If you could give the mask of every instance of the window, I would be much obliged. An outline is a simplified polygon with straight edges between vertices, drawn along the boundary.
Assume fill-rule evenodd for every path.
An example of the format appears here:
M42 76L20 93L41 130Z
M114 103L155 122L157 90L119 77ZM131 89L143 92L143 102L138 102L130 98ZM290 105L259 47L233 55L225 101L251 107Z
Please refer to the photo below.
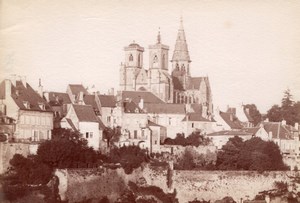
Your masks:
M179 70L179 66L177 62L176 65L176 70Z
M158 61L157 55L155 55L153 59L153 63L157 63Z
M38 141L38 131L34 130L33 141Z
M93 132L90 132L90 138L93 138Z
M134 55L130 54L129 59L129 61L133 61L133 56Z
M155 140L155 146L157 144L157 140Z
M90 133L86 132L86 138L89 138L89 134Z
M111 117L109 116L107 116L107 122L110 123L111 121Z
M182 64L181 68L182 69L180 70L185 72L185 68L184 64Z
M145 133L143 129L142 131L142 135L143 139L145 137Z
M194 128L194 123L192 123L192 128Z
M40 103L38 104L40 109L43 110L45 110L45 105L42 103Z
M26 109L30 109L30 105L28 101L23 101L23 105L24 105Z
M134 130L134 139L137 139L137 130Z
M49 129L47 132L47 139L50 140L51 138L51 131Z

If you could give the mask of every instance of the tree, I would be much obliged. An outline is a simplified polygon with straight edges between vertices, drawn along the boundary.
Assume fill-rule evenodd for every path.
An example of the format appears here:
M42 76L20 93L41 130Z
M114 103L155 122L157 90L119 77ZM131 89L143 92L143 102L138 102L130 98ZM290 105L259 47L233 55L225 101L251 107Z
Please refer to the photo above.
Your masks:
M189 150L185 149L183 156L179 159L178 163L175 165L176 169L183 170L191 170L195 169L196 165L194 161L194 158L192 154Z
M119 139L121 135L121 127L117 126L119 127L110 128L112 127L106 127L103 132L103 138L106 139L107 143L107 148L109 148L112 143L119 141Z
M253 123L255 126L262 121L262 116L257 108L255 104L247 104L243 107L246 109L246 108L249 109L249 114L252 119L253 119Z
M300 120L300 102L294 102L292 98L294 98L293 97L289 89L287 89L284 93L284 95L282 99L281 106L277 105L273 105L271 109L268 110L267 115L266 117L271 121L275 122L279 122L283 120L286 120L286 123L289 125L294 125L297 121L299 124Z
M197 147L201 145L207 145L212 141L208 138L205 138L201 133L199 130L198 132L194 132L187 137L185 138L183 134L178 133L175 138L176 139L167 138L164 143L164 144L171 145L191 146L195 146Z
M116 147L112 148L109 155L110 161L114 163L120 163L121 165L124 169L125 173L129 174L132 173L133 169L138 168L144 162L148 162L149 160L149 158L146 150L142 149L137 146L125 146L118 148Z
M278 147L274 142L269 141L267 142L257 137L252 138L244 142L243 142L241 138L235 137L229 140L222 148L222 149L217 155L217 163L216 165L218 169L223 170L252 170L263 171L268 170L266 171L275 170L287 170L287 166L283 163L282 156Z
M72 131L68 129L59 129L53 132L53 139L45 141L46 142L41 143L37 151L37 157L41 162L46 164L52 168L70 168L77 167L78 164L85 164L92 163L96 162L97 158L97 153L91 148L87 146L87 141L80 136L79 132Z

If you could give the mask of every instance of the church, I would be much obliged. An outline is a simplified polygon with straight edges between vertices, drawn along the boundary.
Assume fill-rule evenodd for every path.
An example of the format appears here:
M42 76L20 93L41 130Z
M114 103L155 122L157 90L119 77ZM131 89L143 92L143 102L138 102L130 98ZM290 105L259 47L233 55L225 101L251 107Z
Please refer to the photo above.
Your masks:
M143 65L143 56L144 48L134 42L124 48L125 56L125 62L121 63L120 72L120 91L147 91L151 92L166 103L196 104L200 104L202 107L202 112L206 111L207 118L211 118L213 112L212 95L208 77L192 77L190 72L191 68L191 61L188 49L182 18L181 18L172 58L169 60L169 46L162 44L160 33L158 33L156 44L149 45L149 67L146 69ZM169 71L169 61L171 64L171 74Z

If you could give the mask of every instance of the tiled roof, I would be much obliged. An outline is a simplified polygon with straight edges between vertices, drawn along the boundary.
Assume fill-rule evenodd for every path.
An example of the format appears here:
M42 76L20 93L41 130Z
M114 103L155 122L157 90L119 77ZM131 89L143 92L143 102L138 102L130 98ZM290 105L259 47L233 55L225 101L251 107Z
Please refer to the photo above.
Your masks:
M189 89L195 89L199 90L200 89L200 85L203 80L206 84L208 87L207 81L208 83L208 77L192 77L190 78L190 82L188 88Z
M179 77L176 77L172 76L173 86L175 90L183 90L183 87L178 78Z
M177 104L163 103L159 104L153 103L148 103L144 104L144 110L148 113L166 114L185 114L185 105L183 104Z
M100 110L97 104L95 99L95 95L84 95L83 99L85 104L87 105L91 105L93 108L94 112L97 112L96 115L100 115Z
M162 100L152 93L147 91L122 91L121 96L122 94L122 99L123 101L127 99L128 98L130 99L137 104L139 103L141 98L144 100L144 103L165 103Z
M182 121L200 121L207 122L211 122L211 121L205 118L204 119L200 113L188 113Z
M245 116L246 114L247 119L249 122L253 122L254 120L250 115L244 107L243 109Z
M27 83L26 84L26 88L21 81L16 81L16 86L14 86L11 82L11 96L17 105L21 110L41 111L48 112L52 112L52 109L45 99L44 101L44 99ZM1 98L5 98L5 81L3 81L0 85L0 96ZM23 103L28 102L28 104L29 108L25 108L27 107ZM41 106L42 104L45 108L45 111Z
M162 126L149 120L148 121L148 126L153 126L162 127Z
M66 119L66 120L70 126L71 126L72 130L77 131L77 130L74 124L71 119L67 118Z
M111 95L98 95L100 99L101 105L103 107L116 107L116 100L115 96Z
M220 115L225 122L233 129L239 129L243 128L242 124L241 123L236 116L232 113L222 112L220 110Z
M131 101L129 102L123 102L124 108L124 112L127 113L144 113L142 109L139 108L139 107L135 102Z
M98 116L97 118L99 125L99 129L100 129L104 130L105 128L106 127L102 121Z
M209 136L222 136L226 135L231 136L250 136L254 134L250 133L249 133L241 131L234 131L226 130L228 131L224 131L214 132L206 135Z
M73 104L74 109L77 116L79 120L79 121L84 122L98 122L98 120L91 105L77 105Z
M261 128L259 127L253 127L249 128L243 128L242 131L254 134L256 134L256 132Z
M267 132L268 133L272 132L272 138L275 139L293 139L291 132L284 126L280 124L282 123L280 122L264 122L262 123L264 128Z
M67 93L55 92L49 92L49 104L52 106L58 105L69 104L71 103L71 101L68 94Z
M87 95L88 94L89 94L86 89L85 89L83 85L79 84L69 84L70 89L73 95L77 95L81 92L82 92Z
M202 111L202 106L203 105L199 104L193 103L195 104L191 104L191 107L195 113L200 113L201 115Z

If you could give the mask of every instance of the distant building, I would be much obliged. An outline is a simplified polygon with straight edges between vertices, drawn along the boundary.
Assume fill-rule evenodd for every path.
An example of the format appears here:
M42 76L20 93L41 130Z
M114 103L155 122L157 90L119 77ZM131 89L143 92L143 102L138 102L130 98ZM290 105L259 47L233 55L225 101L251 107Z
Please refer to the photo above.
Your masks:
M172 72L170 75L168 66L169 62L169 46L162 44L160 33L158 33L156 44L149 46L149 67L147 70L143 65L143 56L144 48L134 42L124 48L125 54L125 61L121 64L120 73L120 91L146 91L151 92L166 103L170 103L193 104L193 103L200 104L204 107L203 112L205 111L206 117L210 119L212 116L212 95L208 77L192 77L190 73L190 64L191 62L182 21L181 19L173 54L171 61L172 65Z
M11 138L13 141L24 142L37 142L49 139L51 139L51 131L53 128L53 113L52 109L48 103L36 92L32 88L26 81L25 78L18 80L14 77L10 80L6 79L0 85L0 102L2 105L2 114L15 120L16 122L16 126L15 131Z
M240 131L228 130L224 130L226 131L221 131L208 134L207 137L211 139L213 144L213 145L217 147L217 149L221 149L223 145L224 145L228 142L230 138L232 138L236 136L241 137L243 140L244 141L251 139L254 136L253 133Z

